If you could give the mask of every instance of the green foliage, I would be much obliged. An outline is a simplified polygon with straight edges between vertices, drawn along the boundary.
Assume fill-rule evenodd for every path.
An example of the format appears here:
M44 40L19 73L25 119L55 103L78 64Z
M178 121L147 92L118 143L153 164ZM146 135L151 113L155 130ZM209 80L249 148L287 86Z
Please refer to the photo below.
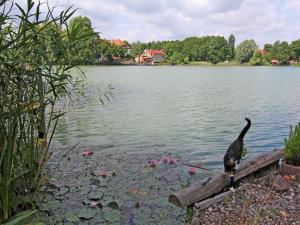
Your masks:
M254 40L250 39L251 40L246 40L239 44L236 49L235 56L237 61L241 63L249 62L252 57L254 53L254 52L258 50L258 47Z
M253 54L253 55L250 61L250 64L253 65L263 65L264 63L264 59L262 55L257 51Z
M4 222L17 212L19 204L25 195L38 189L44 176L43 169L44 162L48 160L50 156L48 151L59 117L63 114L55 113L54 109L57 101L70 95L71 91L80 83L79 77L72 76L70 71L74 66L75 62L74 57L78 52L78 43L90 39L93 35L89 33L83 34L79 32L79 27L74 26L70 30L67 21L76 12L69 7L57 15L53 14L54 10L50 8L41 16L41 3L36 3L32 0L27 0L27 8L7 0L2 1L0 28L0 67L1 71L0 78L0 168L0 223ZM38 134L43 131L44 137L50 137L48 144L37 141ZM51 109L49 116L45 120L45 109L48 105Z
M300 60L300 39L297 40L292 42L290 46L291 50L291 58L295 60Z
M248 152L247 147L243 147L242 156L242 158L246 158Z
M205 61L210 62L216 64L216 63L224 61L230 59L231 55L230 56L231 52L230 47L224 37L216 36L207 36L203 37L193 37L185 39L183 42L182 52L187 56L188 56L191 61Z
M280 64L285 65L289 64L289 60L299 60L300 52L300 41L294 41L290 46L287 41L279 42L281 41L276 41L273 45L271 44L265 44L264 49L266 52L263 57L264 62L266 63L270 63L272 59L274 59L278 60Z
M193 209L194 205L191 205L187 207L187 211L185 221L185 223L191 223L193 218Z
M138 41L139 42L134 42L131 44L132 54L134 57L142 54L143 52L146 48L146 44L142 43Z
M191 61L203 61L210 62L214 64L228 60L232 59L232 52L230 47L228 43L224 37L216 36L206 36L204 37L193 37L187 38L182 41L177 40L173 41L161 41L145 43L138 42L132 43L132 55L134 56L141 55L145 48L152 49L163 49L166 54L166 61L172 64L179 64L183 63L187 64Z
M22 221L30 217L38 211L39 210L28 210L30 211L25 211L18 214L8 222L4 224L7 225L16 225L21 224Z
M290 133L288 138L286 139L285 140L285 144L284 155L286 162L292 165L296 166L300 166L300 123L297 124L294 129L291 127Z
M171 62L169 63L173 65L182 63L183 61L182 55L180 53L176 52L174 52L169 58L169 60L167 61Z
M189 64L189 57L184 57L183 62L185 64Z
M235 38L233 34L232 34L229 36L228 43L231 51L230 60L233 60L234 56L235 42Z
M280 64L287 64L291 57L291 50L288 43L286 41L280 42L281 41L276 41L273 45L270 50L272 57L273 58L278 60Z

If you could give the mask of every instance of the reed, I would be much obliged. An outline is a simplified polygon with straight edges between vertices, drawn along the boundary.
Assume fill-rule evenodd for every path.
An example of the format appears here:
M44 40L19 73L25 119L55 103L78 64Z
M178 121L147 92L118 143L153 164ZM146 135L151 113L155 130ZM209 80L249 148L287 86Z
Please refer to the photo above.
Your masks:
M300 166L300 123L297 124L293 130L293 127L291 125L289 137L285 139L285 143L284 156L285 160L288 164L296 166Z
M80 34L79 27L68 28L68 21L75 11L71 7L67 7L64 11L60 11L47 5L47 12L40 12L42 7L41 3L36 3L32 0L28 0L25 7L8 0L1 0L0 6L0 107L0 223L7 221L10 217L22 210L23 197L38 190L40 182L44 175L43 171L45 163L50 157L48 152L51 142L51 138L46 142L47 137L52 137L58 120L63 113L58 113L54 110L57 102L62 98L68 97L82 79L71 75L71 71L76 65L72 59L72 55L77 51L76 45L79 41L90 37ZM46 109L51 109L49 115L45 114Z

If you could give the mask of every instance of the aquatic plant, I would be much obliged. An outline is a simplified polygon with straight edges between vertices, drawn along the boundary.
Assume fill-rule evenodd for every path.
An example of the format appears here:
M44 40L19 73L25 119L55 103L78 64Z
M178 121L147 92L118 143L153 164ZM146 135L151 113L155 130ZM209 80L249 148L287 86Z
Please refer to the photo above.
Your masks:
M194 167L189 167L188 169L188 173L191 175L195 174L196 172L196 168Z
M293 128L291 125L289 137L284 140L285 143L284 154L285 161L289 164L296 166L300 166L300 122L296 125L294 129Z
M70 30L67 22L75 11L70 6L63 11L56 13L56 9L47 5L47 11L43 13L40 11L42 7L41 3L29 0L21 5L8 0L1 0L0 6L0 106L0 199L0 223L7 221L12 216L22 209L24 196L37 190L45 176L43 172L45 163L50 158L49 149L59 118L65 113L55 111L57 101L70 96L72 91L76 90L83 79L72 75L70 70L76 66L72 57L77 50L76 43L88 37L80 34L80 27L75 26Z

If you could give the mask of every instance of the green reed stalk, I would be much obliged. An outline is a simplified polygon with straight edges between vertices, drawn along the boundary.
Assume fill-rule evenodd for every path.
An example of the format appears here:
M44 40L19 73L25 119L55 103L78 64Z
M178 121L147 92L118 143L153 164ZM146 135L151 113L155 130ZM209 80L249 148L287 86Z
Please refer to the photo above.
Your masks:
M43 131L45 137L52 137L55 129L50 129L55 114L52 110L50 116L45 116L45 109L49 106L54 107L56 102L62 98L70 96L74 86L78 85L78 79L72 78L70 70L76 65L71 57L77 52L76 44L81 40L88 39L88 35L82 35L76 30L68 29L68 21L75 11L70 7L63 11L55 14L55 9L48 6L48 12L40 13L41 3L36 3L32 0L27 0L26 8L8 0L1 0L0 6L0 107L0 223L7 221L11 216L17 213L17 209L24 196L38 189L42 176L43 165L39 161L47 161L49 157L48 150L51 140L46 147L38 143L38 135Z

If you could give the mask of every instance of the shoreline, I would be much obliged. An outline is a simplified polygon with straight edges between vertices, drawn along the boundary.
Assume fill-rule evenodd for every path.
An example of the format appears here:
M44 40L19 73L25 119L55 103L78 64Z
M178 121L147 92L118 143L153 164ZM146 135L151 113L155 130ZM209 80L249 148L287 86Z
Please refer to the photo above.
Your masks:
M192 62L194 63L184 64L173 64L175 65L169 64L153 64L155 65L147 64L83 64L78 66L102 66L106 67L122 66L126 67L127 66L137 66L148 67L148 66L152 67L165 66L169 66L194 67L300 67L300 65L251 65L247 63L247 64L226 63L214 64L210 63Z

